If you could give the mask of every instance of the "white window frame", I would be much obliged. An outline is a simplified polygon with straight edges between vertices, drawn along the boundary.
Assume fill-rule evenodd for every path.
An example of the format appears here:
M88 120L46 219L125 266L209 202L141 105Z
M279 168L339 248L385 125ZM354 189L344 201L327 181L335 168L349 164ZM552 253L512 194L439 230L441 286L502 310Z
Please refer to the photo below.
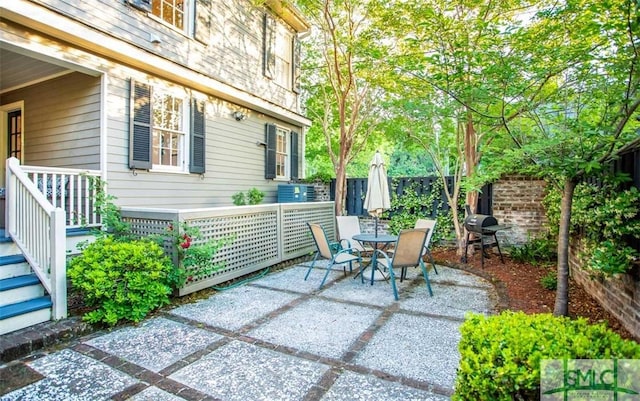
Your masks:
M290 172L290 130L276 125L276 154L275 167L276 175L275 180L289 180ZM282 143L284 151L280 148ZM279 170L284 170L281 175ZM282 161L283 165L280 165L279 161Z
M190 148L190 104L189 99L181 95L160 87L155 86L152 95L151 111L152 115L151 123L152 171L162 172L188 173ZM162 132L166 132L179 135L178 146L178 152L176 156L178 158L178 162L176 166L155 163L156 138ZM181 112L182 114L179 118L180 129L175 129L171 127L164 127L156 125L155 117L159 104L159 98L168 96L181 102Z
M293 81L293 62L294 56L293 41L294 33L290 31L282 24L277 24L276 32L275 57L275 64L274 81L279 85L287 89L291 90Z
M195 0L184 0L183 23L183 27L181 28L172 23L167 21L161 16L154 14L154 6L159 3L161 8L163 2L173 1L171 0L151 0L151 9L149 12L149 16L164 24L173 29L185 35L189 36L193 36L193 26L194 28L193 18L195 14Z

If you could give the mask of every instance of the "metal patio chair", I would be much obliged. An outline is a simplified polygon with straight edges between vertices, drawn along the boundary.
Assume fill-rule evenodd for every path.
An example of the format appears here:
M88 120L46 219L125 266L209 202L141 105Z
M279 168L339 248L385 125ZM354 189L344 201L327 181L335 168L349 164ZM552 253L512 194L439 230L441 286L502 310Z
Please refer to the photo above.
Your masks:
M336 220L338 232L338 237L341 242L345 241L349 244L348 247L358 250L362 253L367 253L369 254L373 252L373 247L363 244L356 240L353 240L353 236L356 235L361 234L360 222L358 216L336 216Z
M377 257L377 263L384 268L388 272L395 299L399 300L395 277L394 269L399 268L403 271L408 267L413 267L420 266L430 295L433 296L432 290L427 271L422 256L424 247L429 229L410 229L408 230L402 230L399 234L392 257L383 251L379 250L375 250Z
M350 272L353 272L353 262L357 261L359 265L359 269L361 269L361 256L359 250L351 248L343 248L339 250L332 246L327 237L325 231L321 225L313 223L307 223L308 226L312 234L317 250L315 257L305 276L306 281L319 256L330 261L329 262L326 267L326 272L320 285L319 288L322 288L333 266L337 264L342 264L345 275L346 275L346 264L349 263Z
M430 251L430 244L431 240L437 221L430 219L418 219L415 224L414 229L429 229L424 246L423 255L424 257L425 253L429 258L431 264L432 264L435 274L438 274L435 263ZM403 279L406 275L406 269L403 269Z

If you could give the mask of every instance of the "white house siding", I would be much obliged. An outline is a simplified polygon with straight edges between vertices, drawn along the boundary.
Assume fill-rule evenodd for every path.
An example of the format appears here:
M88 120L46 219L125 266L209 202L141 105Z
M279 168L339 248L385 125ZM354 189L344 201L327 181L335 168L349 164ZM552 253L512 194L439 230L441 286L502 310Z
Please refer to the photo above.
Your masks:
M86 169L100 169L99 151L100 147L99 129L100 125L100 79L79 73L71 73L57 78L3 94L1 98L3 104L24 100L24 163L29 165Z

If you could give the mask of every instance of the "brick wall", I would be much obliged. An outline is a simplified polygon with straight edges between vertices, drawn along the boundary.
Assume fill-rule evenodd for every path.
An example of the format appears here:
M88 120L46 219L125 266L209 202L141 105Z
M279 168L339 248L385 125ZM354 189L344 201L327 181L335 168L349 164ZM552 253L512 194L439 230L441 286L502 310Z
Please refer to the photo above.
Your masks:
M614 278L602 279L591 279L588 271L582 269L583 263L579 256L581 249L580 241L576 240L572 240L569 260L571 276L581 286L608 311L617 318L620 322L636 339L640 339L640 281L635 278L633 274L623 274Z
M510 245L517 245L526 243L529 237L534 237L539 234L545 229L547 221L542 203L545 193L546 185L544 181L523 176L507 176L494 183L493 190L492 213L500 225L512 226L509 230L500 231L497 235L501 244Z

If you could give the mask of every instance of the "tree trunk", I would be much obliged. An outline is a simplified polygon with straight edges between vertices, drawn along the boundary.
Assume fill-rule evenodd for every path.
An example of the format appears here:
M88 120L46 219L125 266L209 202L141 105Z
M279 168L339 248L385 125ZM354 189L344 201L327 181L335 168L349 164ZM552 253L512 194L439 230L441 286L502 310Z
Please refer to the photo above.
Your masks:
M336 216L340 216L344 214L345 209L346 195L346 167L343 160L340 160L336 168L336 177L335 200L335 212Z
M557 287L554 310L554 315L559 316L568 316L569 286L569 248L571 212L573 196L577 184L576 180L567 178L564 183L563 193L561 203L561 210L559 226L558 243Z

